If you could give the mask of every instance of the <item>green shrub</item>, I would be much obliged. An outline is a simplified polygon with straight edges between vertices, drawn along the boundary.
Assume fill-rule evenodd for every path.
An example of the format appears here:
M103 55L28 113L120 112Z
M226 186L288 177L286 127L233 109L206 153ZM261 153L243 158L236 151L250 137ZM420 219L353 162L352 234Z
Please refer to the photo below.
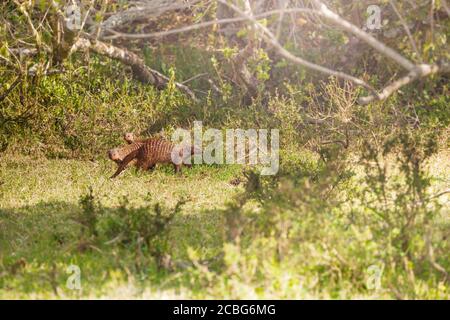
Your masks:
M255 297L268 298L276 291L291 297L348 298L358 296L381 298L410 298L445 299L448 295L447 287L450 262L447 254L448 242L444 240L449 229L448 223L442 224L443 207L431 193L429 176L424 167L425 162L436 150L435 137L409 133L392 133L393 139L388 139L381 150L375 150L371 142L367 141L359 165L351 171L342 156L342 152L332 153L326 162L290 161L276 177L264 178L253 172L246 172L247 181L245 193L238 195L224 212L225 223L222 267L216 270L196 268L198 280L208 284L215 294L220 295L215 289L220 288L221 292L235 292L229 298Z
M128 202L127 197L123 199L121 204L117 209L105 208L96 202L91 189L89 193L80 199L82 210L76 219L83 227L83 236L91 242L101 246L108 245L117 246L126 251L131 250L132 253L140 256L140 262L147 261L149 257L154 259L159 267L169 267L169 265L165 264L170 257L168 244L168 240L170 236L170 224L174 217L179 213L182 206L185 202L184 200L178 201L174 208L170 210L164 208L158 203L150 204L146 206L136 208L128 206Z

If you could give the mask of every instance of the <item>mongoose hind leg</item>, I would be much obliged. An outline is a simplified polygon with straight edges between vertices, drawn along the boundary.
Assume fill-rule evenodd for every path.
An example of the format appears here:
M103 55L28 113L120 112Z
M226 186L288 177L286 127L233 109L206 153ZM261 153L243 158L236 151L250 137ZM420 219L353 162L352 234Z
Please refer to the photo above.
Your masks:
M181 164L173 164L174 166L175 173L182 173L181 166Z
M143 171L152 170L155 168L156 164L154 161L144 161L141 166L141 168Z

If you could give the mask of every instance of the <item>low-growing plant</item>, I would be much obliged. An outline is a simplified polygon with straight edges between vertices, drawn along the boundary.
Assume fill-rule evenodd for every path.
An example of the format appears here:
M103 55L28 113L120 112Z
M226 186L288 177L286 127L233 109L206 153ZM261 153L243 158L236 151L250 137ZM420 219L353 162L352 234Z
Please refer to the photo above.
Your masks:
M223 263L221 268L214 270L197 265L197 276L204 283L220 283L221 290L237 293L229 298L254 297L270 297L270 292L280 290L290 296L302 297L347 298L351 296L363 296L404 298L447 298L448 272L450 262L446 253L449 244L444 240L449 230L448 223L441 224L443 207L430 192L430 178L424 168L426 161L436 150L435 136L424 137L410 132L393 134L381 150L375 150L375 146L368 140L359 165L354 170L336 149L325 162L317 161L314 171L310 162L293 162L275 177L264 178L250 171L245 174L247 180L245 192L237 196L224 211L225 219L223 255ZM356 172L362 169L366 173L362 175Z
M173 209L165 209L159 202L136 208L128 205L128 200L125 196L117 209L107 208L103 207L95 198L93 194L92 188L90 188L89 193L80 198L80 204L82 208L80 215L76 219L83 227L83 235L88 237L92 242L102 246L106 244L108 246L114 245L125 250L130 250L135 253L135 258L142 263L149 261L148 257L152 257L159 267L163 267L167 268L171 267L168 240L170 236L170 227L172 219L180 212L182 205L187 201L183 200L179 200Z

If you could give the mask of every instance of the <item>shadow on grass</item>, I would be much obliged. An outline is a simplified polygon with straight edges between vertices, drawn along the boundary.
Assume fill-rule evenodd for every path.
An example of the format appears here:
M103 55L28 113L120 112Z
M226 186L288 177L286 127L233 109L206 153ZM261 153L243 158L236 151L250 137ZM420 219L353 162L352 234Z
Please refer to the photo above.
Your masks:
M144 250L139 240L133 241L134 233L140 226L130 232L130 241L121 241L120 236L108 238L104 232L99 235L90 234L79 220L87 208L83 205L63 202L44 202L33 206L25 206L20 208L0 209L0 296L16 297L43 296L76 296L80 294L67 289L67 281L73 273L68 267L74 265L80 268L83 290L83 295L102 292L104 284L112 280L119 280L126 282L131 279L138 282L143 288L151 283L152 287L164 286L165 287L190 286L189 275L190 261L187 254L188 248L193 248L202 260L214 259L221 252L223 239L222 234L223 216L220 210L201 211L187 214L176 214L167 230L164 255L171 258L171 265L163 269L156 259L150 255L151 250ZM95 212L100 220L104 217L120 217L126 215L132 215L143 208L103 207ZM175 274L179 274L178 281L169 281ZM108 228L115 228L106 224Z

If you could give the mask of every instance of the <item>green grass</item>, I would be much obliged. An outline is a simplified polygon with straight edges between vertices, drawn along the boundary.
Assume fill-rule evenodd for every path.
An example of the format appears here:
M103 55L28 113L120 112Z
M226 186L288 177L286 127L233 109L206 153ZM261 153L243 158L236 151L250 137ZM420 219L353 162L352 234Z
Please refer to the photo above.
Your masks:
M7 156L0 162L0 298L208 298L292 298L395 298L387 285L380 291L371 291L364 288L364 271L382 245L371 242L371 231L364 226L342 227L347 221L342 213L324 212L320 228L314 227L313 216L299 208L293 219L306 219L299 226L299 233L305 240L291 256L283 262L276 261L270 256L264 256L275 245L276 236L257 238L244 249L225 242L224 228L230 204L244 189L244 185L232 183L236 178L242 179L242 168L237 166L197 166L184 170L182 175L175 175L171 166L161 166L152 172L136 172L132 167L114 180L108 179L117 166L107 160L93 161L33 159L21 156ZM104 216L118 217L125 203L125 214L132 215L150 204L158 203L167 211L173 210L180 199L188 200L170 224L167 249L174 267L164 270L148 257L148 253L132 243L117 244L115 239L96 238L85 232L78 221L84 210L80 200L91 191L94 198L93 203ZM448 285L425 275L415 280L413 297L448 298ZM433 160L429 167L438 182L437 191L448 182L446 154ZM81 271L81 290L71 290L65 285L70 275L66 269L71 265L78 265ZM257 214L261 210L249 201L243 211ZM448 210L444 210L443 223L448 224ZM280 209L270 206L276 216ZM219 261L225 256L225 266ZM349 244L347 239L358 239Z
M78 200L92 188L94 196L106 212L117 210L125 197L129 201L128 207L141 207L148 203L157 203L172 209L181 198L187 200L181 211L175 218L169 241L176 263L188 265L187 247L200 248L200 257L204 259L214 257L222 247L221 226L223 222L220 212L226 204L241 188L230 183L233 178L241 174L240 167L226 166L221 168L202 166L185 169L182 175L174 175L172 167L162 166L149 173L136 172L133 167L114 180L107 178L114 172L116 165L109 161L94 162L69 160L36 160L21 157L3 160L0 169L0 256L2 263L0 277L0 298L41 297L73 295L79 294L66 288L65 283L67 278L66 269L70 264L80 265L83 279L83 295L101 295L111 281L119 281L119 286L128 284L127 268L133 265L133 261L117 252L115 247L101 244L85 251L80 249L84 240L80 238L80 227L75 219L83 211ZM151 277L150 283L168 281L166 273L153 270L144 274L143 279Z

